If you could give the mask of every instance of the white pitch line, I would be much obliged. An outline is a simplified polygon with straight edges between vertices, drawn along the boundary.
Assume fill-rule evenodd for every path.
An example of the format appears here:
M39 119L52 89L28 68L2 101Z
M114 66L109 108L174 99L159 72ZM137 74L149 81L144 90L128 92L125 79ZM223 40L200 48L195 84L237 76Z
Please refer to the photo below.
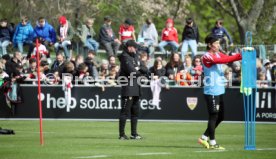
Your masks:
M201 150L202 151L195 151L193 152L202 153L208 153L221 152L226 152L228 150L209 150L205 151Z
M258 148L255 150L260 151L267 151L276 150L276 148Z
M167 152L154 152L150 153L139 153L136 155L143 156L156 155L170 155L173 153Z
M74 157L75 158L79 159L83 159L96 158L102 158L111 157L107 155L96 155L94 156L88 156Z

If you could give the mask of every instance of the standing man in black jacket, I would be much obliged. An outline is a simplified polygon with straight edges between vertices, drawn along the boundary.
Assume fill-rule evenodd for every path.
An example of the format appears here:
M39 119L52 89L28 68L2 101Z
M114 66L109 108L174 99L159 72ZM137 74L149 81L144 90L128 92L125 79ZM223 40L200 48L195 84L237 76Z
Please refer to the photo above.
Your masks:
M121 63L120 77L118 78L123 79L128 82L126 83L121 83L119 79L118 79L120 83L122 86L121 95L122 93L121 104L121 109L119 121L119 139L121 140L125 140L129 139L126 135L125 133L125 129L126 121L130 111L131 117L131 134L130 139L143 139L142 138L137 132L137 125L139 112L140 102L139 104L139 99L141 95L141 88L139 84L138 77L142 76L148 72L147 68L144 66L140 64L139 58L136 52L137 50L137 45L135 41L133 40L129 40L126 44L123 52L119 58Z
M186 20L186 24L183 30L182 36L182 40L181 57L182 61L184 61L184 56L187 52L188 50L188 46L190 46L192 53L192 58L194 58L197 53L197 44L199 41L199 33L198 28L194 22L195 21L191 18L189 18Z

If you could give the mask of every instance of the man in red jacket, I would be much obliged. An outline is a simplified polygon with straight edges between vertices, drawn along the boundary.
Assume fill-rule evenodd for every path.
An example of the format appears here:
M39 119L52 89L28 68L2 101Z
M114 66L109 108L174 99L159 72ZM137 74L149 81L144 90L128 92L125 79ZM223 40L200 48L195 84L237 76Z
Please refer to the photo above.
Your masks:
M168 18L166 22L166 26L162 31L161 40L162 40L159 44L160 51L165 54L166 52L164 48L164 47L168 45L172 47L172 51L175 52L176 52L179 46L178 41L178 35L177 30L178 29L174 28L174 24L173 20L169 18L169 20Z

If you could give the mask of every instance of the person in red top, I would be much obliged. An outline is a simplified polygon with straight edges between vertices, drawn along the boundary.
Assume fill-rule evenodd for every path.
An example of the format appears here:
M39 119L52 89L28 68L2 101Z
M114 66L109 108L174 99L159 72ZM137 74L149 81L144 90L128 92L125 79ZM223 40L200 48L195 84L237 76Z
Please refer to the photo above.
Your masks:
M179 46L178 41L178 35L177 30L178 29L174 28L174 24L173 20L169 18L170 19L167 19L166 23L166 27L162 30L161 41L159 44L160 51L165 54L166 52L164 48L164 47L168 45L172 47L172 51L175 52L176 52Z
M121 25L119 31L119 39L122 43L126 43L128 40L132 40L136 41L135 32L135 31L132 20L130 19L126 19L124 23L124 24Z
M216 143L215 134L216 129L219 125L224 119L224 98L226 82L222 65L228 63L241 60L242 58L240 53L234 54L236 55L230 56L226 55L220 52L220 42L218 37L212 35L208 35L205 40L207 47L207 52L202 56L202 60L204 69L204 95L207 106L209 116L208 121L207 128L200 138L199 137L198 142L206 148L224 150L225 148ZM209 142L207 141L209 137Z

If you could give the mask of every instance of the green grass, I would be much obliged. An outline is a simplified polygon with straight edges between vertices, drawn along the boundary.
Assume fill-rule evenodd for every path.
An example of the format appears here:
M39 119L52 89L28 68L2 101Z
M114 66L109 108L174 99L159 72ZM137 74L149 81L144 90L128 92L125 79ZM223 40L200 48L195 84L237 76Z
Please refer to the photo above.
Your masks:
M0 135L0 159L63 159L84 158L90 156L90 158L97 156L105 158L120 159L126 159L130 158L139 159L144 159L148 158L153 159L175 159L173 158L181 159L185 158L190 159L246 159L275 159L276 153L276 125L268 124L257 124L257 148L265 150L253 151L247 151L243 150L244 135L243 134L243 124L236 124L222 123L217 130L217 139L218 143L225 147L227 151L211 151L203 148L197 144L197 139L202 133L206 126L206 123L202 123L146 122L139 122L139 132L145 138L140 141L122 141L118 140L118 122L112 122L78 121L62 121L56 120L43 122L45 145L40 147L39 140L39 121L0 121L0 127L14 129L17 135ZM141 153L164 153L162 154L155 154L141 155ZM126 129L129 135L129 122ZM106 157L100 155L108 155Z

